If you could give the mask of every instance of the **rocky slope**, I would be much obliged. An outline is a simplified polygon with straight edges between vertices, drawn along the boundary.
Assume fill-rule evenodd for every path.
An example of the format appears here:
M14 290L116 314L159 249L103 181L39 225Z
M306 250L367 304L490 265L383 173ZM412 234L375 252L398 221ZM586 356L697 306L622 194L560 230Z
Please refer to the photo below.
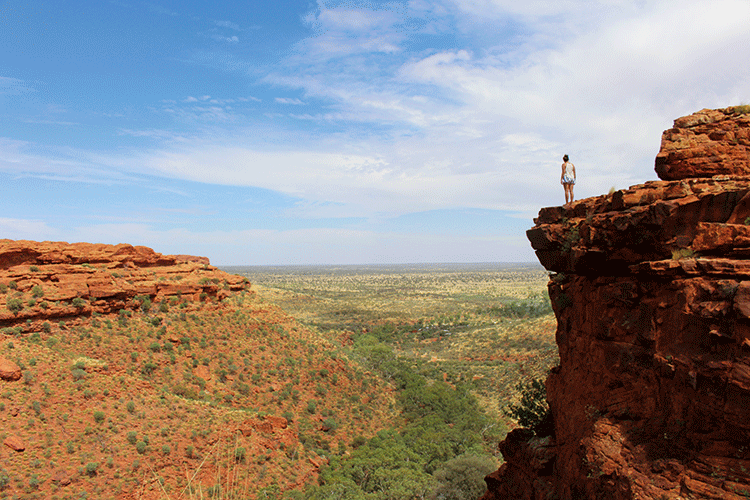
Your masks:
M572 206L544 208L527 234L541 263L552 273L549 290L558 323L557 336L561 365L553 368L545 384L555 425L553 436L535 436L528 430L514 430L500 446L507 463L487 478L489 490L483 499L690 499L735 499L750 497L750 202L750 116L743 107L704 111L675 120L675 128L665 131L655 168L661 179L607 195L575 202Z
M126 500L194 498L273 498L316 481L326 455L347 453L353 439L371 435L391 420L389 406L394 404L390 388L338 355L337 344L301 326L278 307L259 297L244 277L232 275L210 266L206 258L163 255L143 247L0 240L0 498L108 498Z

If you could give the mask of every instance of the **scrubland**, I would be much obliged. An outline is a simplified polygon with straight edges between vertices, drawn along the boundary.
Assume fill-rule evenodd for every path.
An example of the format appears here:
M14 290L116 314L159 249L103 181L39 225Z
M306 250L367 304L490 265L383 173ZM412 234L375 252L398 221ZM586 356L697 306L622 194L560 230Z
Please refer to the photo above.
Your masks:
M0 382L0 443L9 439L25 444L20 452L3 445L0 454L0 498L78 499L91 498L156 499L200 498L307 499L347 499L476 498L483 487L482 477L500 464L495 446L513 424L502 410L518 398L517 383L542 377L556 359L554 320L546 294L547 275L535 266L400 266L360 268L235 268L226 270L249 277L253 287L224 299L195 302L175 297L156 304L144 299L118 314L82 316L68 321L45 322L37 333L15 327L0 330L0 356L17 364L24 373L20 381Z
M488 473L500 464L495 445L515 423L504 414L510 404L518 402L518 384L545 377L547 370L558 362L554 337L555 321L546 292L547 274L539 266L507 265L478 265L263 268L233 269L249 278L262 298L277 304L311 330L326 338L338 339L347 358L371 370L395 388L398 405L393 414L393 436L384 438L369 449L332 460L327 473L322 474L319 495L307 493L309 498L326 498L326 494L343 498L415 498L421 495L437 498L469 498L483 487L478 469ZM402 479L400 486L376 487L351 470L353 462L370 471L396 470ZM381 449L386 441L389 447L414 451L421 466L416 471L401 471ZM440 450L414 442L426 439L436 443L442 441L448 449ZM474 470L474 483L459 485L455 470L464 471L458 476L469 477ZM422 398L417 392L431 393ZM461 436L452 431L458 428Z

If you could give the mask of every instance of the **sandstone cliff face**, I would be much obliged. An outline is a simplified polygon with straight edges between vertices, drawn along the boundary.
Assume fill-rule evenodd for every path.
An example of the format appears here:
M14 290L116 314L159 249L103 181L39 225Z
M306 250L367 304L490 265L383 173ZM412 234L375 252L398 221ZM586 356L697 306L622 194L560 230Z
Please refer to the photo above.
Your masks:
M157 307L157 303L176 296L196 301L212 298L222 298L230 292L243 289L246 285L243 277L228 274L210 265L207 258L201 257L163 255L148 248L123 244L118 245L0 240L0 287L6 293L0 293L0 327L15 327L27 331L39 331L45 321L73 320L80 316L89 316L95 313L105 314L138 308L146 297Z
M582 200L567 208L543 208L528 235L541 263L553 274L548 288L558 322L557 337L561 361L547 379L548 400L555 419L555 436L533 437L525 430L514 431L500 447L508 463L487 479L489 489L485 500L505 498L618 499L750 498L750 224L750 181L746 145L750 124L750 115L734 115L731 110L705 111L675 121L675 128L665 132L656 164L660 177L681 179L649 182L606 196ZM709 177L718 171L733 174ZM685 144L683 132L693 137Z

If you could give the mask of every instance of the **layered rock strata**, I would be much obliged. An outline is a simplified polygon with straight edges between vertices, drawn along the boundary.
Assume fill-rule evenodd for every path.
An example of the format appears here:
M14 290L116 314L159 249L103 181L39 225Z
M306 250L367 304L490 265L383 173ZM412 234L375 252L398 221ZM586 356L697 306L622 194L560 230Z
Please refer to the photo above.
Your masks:
M204 257L162 255L148 248L124 244L116 245L77 243L0 240L0 293L0 327L14 327L37 332L45 321L67 320L96 313L107 314L140 307L146 297L154 304L177 296L182 300L197 301L222 298L247 286L245 278L226 273L210 265L208 259Z
M542 209L527 235L541 263L552 273L548 289L558 322L557 335L561 364L553 369L546 381L548 397L555 424L553 436L533 437L525 431L514 431L501 447L507 461L500 470L487 478L489 489L485 499L515 498L520 499L737 499L750 497L750 218L750 171L725 158L740 158L745 146L740 150L707 156L701 172L723 171L729 162L734 175L647 182L609 195L582 200L565 209L556 207ZM671 156L668 139L656 161L660 172L685 172L684 159ZM750 123L745 116L730 115L738 130L734 137L745 137ZM703 116L730 116L728 110L702 111ZM723 131L730 126L722 120L717 121Z
M715 175L747 175L750 167L750 106L739 106L715 110L705 109L691 115L675 119L673 128L663 132L660 151L656 158L655 170L661 180L675 180L700 177L711 177Z

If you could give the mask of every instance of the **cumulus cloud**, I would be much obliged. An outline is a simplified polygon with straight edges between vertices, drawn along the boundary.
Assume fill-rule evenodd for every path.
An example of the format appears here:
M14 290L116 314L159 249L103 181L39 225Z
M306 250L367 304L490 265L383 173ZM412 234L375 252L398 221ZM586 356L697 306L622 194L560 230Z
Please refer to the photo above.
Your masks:
M129 155L103 155L90 161L129 173L154 172L168 177L229 185L256 186L292 195L308 202L297 214L312 217L378 217L445 208L468 207L518 211L529 217L541 206L561 203L559 167L563 153L570 154L579 171L578 197L605 193L613 185L621 187L655 178L653 163L661 133L677 117L705 107L720 107L750 100L750 67L740 62L750 57L750 5L746 1L720 0L709 3L699 0L626 2L616 0L519 2L508 0L413 0L405 4L320 1L304 19L313 34L299 41L255 83L279 93L279 87L302 98L267 97L265 103L308 106L302 114L280 114L278 106L260 110L257 122L230 107L240 102L262 103L259 97L236 97L236 101L203 95L165 103L164 109L178 124L195 127L179 143L164 135L162 144ZM205 60L224 70L247 76L249 63L232 54ZM123 128L120 133L159 139L160 130L140 131ZM25 156L19 161L29 168L44 169L40 157ZM215 21L216 27L234 29L227 21Z

